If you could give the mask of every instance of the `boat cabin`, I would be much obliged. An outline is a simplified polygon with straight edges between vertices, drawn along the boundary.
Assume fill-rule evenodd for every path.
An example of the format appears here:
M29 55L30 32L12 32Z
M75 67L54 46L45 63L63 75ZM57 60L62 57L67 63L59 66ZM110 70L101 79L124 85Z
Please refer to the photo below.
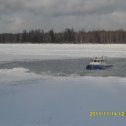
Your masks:
M86 65L86 69L90 70L97 69L104 69L112 67L112 65L107 63L105 58L103 57L101 57L99 58L96 57L92 59L91 60L87 66Z
M105 59L103 58L99 58L95 57L94 59L91 59L90 64L91 64L95 63L94 64L98 63L98 64L106 62L105 61Z

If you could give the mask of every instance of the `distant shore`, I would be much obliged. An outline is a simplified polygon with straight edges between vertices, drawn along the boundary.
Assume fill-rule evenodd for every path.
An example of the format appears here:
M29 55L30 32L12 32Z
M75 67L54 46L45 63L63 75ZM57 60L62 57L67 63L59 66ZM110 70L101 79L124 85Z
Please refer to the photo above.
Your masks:
M101 30L83 31L85 30L76 31L72 28L66 28L65 30L60 32L56 32L52 29L46 32L42 29L32 30L29 31L25 30L23 32L19 33L0 33L0 43L56 43L60 44L65 43L82 44L91 43L108 44L106 43L121 44L122 43L126 44L126 31L122 29L116 30L104 31L106 30Z

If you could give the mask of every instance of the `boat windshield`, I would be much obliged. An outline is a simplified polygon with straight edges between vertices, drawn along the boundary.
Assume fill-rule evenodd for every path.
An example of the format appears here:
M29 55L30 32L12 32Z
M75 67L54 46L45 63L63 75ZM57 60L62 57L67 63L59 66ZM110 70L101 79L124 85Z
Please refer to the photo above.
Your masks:
M95 60L91 60L91 62L104 62L104 60L98 59L93 59Z

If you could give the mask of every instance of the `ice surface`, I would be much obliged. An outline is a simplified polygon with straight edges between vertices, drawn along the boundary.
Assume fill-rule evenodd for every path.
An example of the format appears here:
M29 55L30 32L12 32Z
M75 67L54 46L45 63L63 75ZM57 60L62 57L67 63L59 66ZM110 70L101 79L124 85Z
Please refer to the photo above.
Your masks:
M63 77L41 76L34 73L29 73L27 69L19 68L16 68L8 70L1 70L0 75L1 79L0 79L1 84L0 85L0 125L3 126L85 126L83 125L89 126L93 125L94 126L104 126L108 125L117 126L126 124L126 117L101 117L89 118L89 111L115 111L117 112L126 110L125 103L126 105L126 78L108 77L109 78L99 77L81 77L75 76ZM1 82L2 77L3 79Z
M116 57L126 57L126 45L120 44L0 44L0 61L20 60L24 60L45 59L56 59L73 58L79 58L88 57L99 56Z
M10 83L12 82L13 84L13 81L19 81L31 79L36 79L34 78L39 79L40 77L41 76L34 74L36 73L29 73L29 70L24 68L13 68L11 69L0 69L0 84L7 83L7 82Z
M35 70L36 68L38 72L38 70L41 66L41 61L39 64L40 66L36 67L35 66L36 61L38 66L38 60L53 59L80 58L97 56L120 57L125 58L126 54L126 45L93 45L89 44L85 45L69 44L56 45L48 44L41 45L37 44L33 45L34 44L7 44L5 45L1 44L0 47L0 111L0 126L124 126L126 123L126 117L101 117L89 118L89 112L94 111L113 111L117 112L122 111L126 111L126 78L112 77L89 77L85 76L71 75L67 77L59 76L58 77L54 76L46 75L42 74L38 74ZM32 61L30 65L29 60L36 60L34 63ZM28 63L17 62L17 60L26 62ZM9 65L7 61L11 62ZM77 70L78 66L74 69ZM125 63L121 61L122 64ZM59 70L60 68L56 68Z

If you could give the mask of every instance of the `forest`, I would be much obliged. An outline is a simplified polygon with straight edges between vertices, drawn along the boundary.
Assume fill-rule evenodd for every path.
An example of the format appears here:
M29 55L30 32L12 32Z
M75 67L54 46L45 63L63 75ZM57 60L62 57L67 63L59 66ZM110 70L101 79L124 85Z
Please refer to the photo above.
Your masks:
M100 43L98 44L107 43L126 43L126 31L122 30L109 31L101 30L87 31L83 30L79 31L74 31L74 29L72 28L66 28L64 31L60 32L56 32L52 29L47 32L43 32L45 31L40 29L35 30L31 30L27 31L25 30L21 33L1 33L0 36L0 43L76 43L74 44L83 43Z

